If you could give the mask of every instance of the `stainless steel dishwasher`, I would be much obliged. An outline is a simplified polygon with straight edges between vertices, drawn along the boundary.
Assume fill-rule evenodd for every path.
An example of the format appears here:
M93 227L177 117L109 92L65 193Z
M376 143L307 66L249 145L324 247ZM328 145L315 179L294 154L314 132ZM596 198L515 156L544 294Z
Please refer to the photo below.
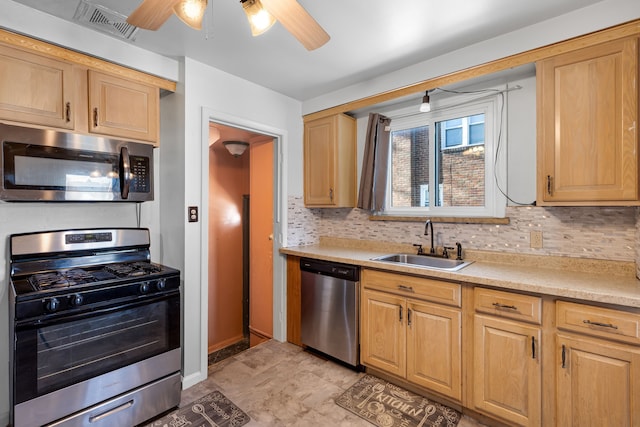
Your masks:
M311 259L301 258L300 265L302 278L301 285L301 341L307 346L355 367L359 367L359 287L360 269L356 266Z

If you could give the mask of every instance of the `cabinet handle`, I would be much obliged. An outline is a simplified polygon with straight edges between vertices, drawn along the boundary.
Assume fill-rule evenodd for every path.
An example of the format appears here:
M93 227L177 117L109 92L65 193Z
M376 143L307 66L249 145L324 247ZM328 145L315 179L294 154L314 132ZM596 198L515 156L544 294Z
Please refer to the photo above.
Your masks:
M411 318L412 310L408 308L407 311L407 324L410 328L411 324Z
M533 335L531 338L532 355L532 359L535 359L536 357L536 351L535 338Z
M562 368L566 368L566 349L565 345L562 345L561 354L561 366Z
M618 327L616 325L609 323L604 323L591 321L587 319L588 320L583 320L583 323L586 324L594 326L604 327L607 328L616 329L617 331Z
M492 303L492 305L497 309L508 310L512 310L516 311L518 310L516 306L512 305L507 305L496 302Z
M550 197L552 194L552 178L549 174L547 177L547 192Z
M94 127L97 127L98 125L98 110L96 106L93 111L93 119Z
M415 292L413 288L409 286L402 285L398 285L398 290L403 291L414 293Z
M331 201L333 201L334 195L333 196L334 191L333 188L330 188L329 191L329 196Z
M399 306L399 321L402 322L403 320L403 307L401 306Z
M65 108L66 123L70 122L70 117L71 109L70 102L67 102Z

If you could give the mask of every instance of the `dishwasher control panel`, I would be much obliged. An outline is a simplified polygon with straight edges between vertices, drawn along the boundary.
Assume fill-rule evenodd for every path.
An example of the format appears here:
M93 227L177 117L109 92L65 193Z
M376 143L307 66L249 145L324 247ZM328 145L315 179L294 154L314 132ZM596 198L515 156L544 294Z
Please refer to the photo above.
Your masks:
M360 269L358 266L314 259L302 258L300 264L301 271L307 271L313 273L339 278L351 281L359 281Z

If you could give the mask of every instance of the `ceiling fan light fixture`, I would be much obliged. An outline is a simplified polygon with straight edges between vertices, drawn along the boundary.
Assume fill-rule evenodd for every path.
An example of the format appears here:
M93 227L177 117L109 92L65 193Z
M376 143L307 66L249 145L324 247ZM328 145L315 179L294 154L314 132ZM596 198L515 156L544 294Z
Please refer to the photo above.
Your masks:
M241 0L241 4L249 22L252 35L257 36L262 34L268 30L275 23L275 19L263 6L259 0Z
M202 29L202 21L207 5L207 0L180 0L174 7L174 13L187 25L197 30Z
M246 142L242 141L224 141L223 144L225 148L229 151L229 153L235 157L241 156L248 147L250 145Z

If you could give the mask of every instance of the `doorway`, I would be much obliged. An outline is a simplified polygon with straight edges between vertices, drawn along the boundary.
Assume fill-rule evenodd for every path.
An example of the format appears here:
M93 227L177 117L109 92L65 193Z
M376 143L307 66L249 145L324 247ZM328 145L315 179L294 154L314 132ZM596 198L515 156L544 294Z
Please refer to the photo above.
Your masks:
M273 188L274 176L273 137L223 124L211 122L209 128L209 150L208 273L208 362L213 363L273 337L273 217L274 207ZM225 143L230 141L241 142L236 148L245 148L242 152L229 150Z

